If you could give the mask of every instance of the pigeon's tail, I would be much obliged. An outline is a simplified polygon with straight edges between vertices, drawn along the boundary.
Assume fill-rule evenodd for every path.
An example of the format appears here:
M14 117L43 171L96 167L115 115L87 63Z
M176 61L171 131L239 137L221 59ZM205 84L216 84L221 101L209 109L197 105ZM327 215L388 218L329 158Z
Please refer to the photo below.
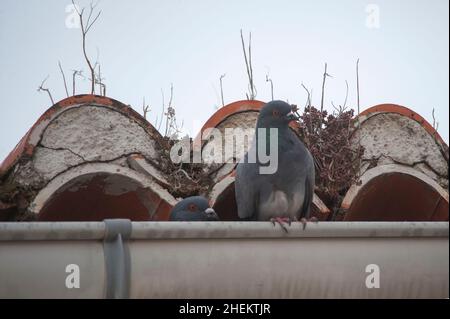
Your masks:
M310 182L309 177L306 177L305 182L305 195L303 205L300 214L300 219L304 218L308 219L310 217L311 209L313 198L313 184Z

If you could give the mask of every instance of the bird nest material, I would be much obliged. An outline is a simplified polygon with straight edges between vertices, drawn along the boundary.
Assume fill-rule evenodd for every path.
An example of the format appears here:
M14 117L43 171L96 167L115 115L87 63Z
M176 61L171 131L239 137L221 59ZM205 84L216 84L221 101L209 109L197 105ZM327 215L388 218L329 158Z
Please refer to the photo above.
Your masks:
M173 145L180 141L176 139L171 139L167 137L163 137L158 142L161 149L161 159L159 167L166 176L169 183L168 191L175 197L185 198L191 196L201 195L205 196L212 187L214 182L207 170L206 171L203 163L186 163L174 164L170 158L170 151ZM192 158L192 150L189 158ZM192 145L192 139L191 142L191 147Z
M325 110L320 110L312 106L306 106L302 114L298 114L300 119L299 135L311 153L314 159L316 170L316 187L315 191L324 202L333 212L332 218L334 219L339 214L345 213L340 210L340 205L345 194L351 185L359 182L361 161L364 150L361 145L355 145L351 143L350 138L355 127L354 114L354 110L340 110L330 114Z

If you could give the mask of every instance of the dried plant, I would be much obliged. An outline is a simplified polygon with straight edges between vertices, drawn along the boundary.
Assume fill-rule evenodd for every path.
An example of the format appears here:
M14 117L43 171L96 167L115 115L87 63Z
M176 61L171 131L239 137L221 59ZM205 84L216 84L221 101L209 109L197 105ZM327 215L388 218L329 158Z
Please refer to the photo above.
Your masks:
M49 88L45 88L44 85L46 81L49 77L49 74L41 83L37 90L39 92L43 92L41 91L47 92L48 95L51 101L52 105L54 105L55 104L51 93Z
M307 89L305 85L302 82L301 84L302 88L307 92L307 100L305 106L305 108L311 106L312 100L312 89L311 91Z
M349 85L345 80L346 91L343 103L336 106L333 101L331 104L334 110L331 114L324 110L324 102L326 78L331 76L327 71L327 66L325 62L325 69L323 75L320 109L312 106L312 92L302 82L301 87L307 92L307 100L302 114L297 113L300 119L299 135L313 156L316 170L316 192L325 203L333 212L333 219L340 210L340 206L344 195L352 184L359 183L362 158L364 151L360 141L350 141L354 129L359 127L359 122L355 124L355 120L359 121L358 117L354 118L355 110L347 107ZM356 65L357 89L357 104L359 113L359 58Z
M251 44L251 32L249 33L249 37L248 54L245 47L245 42L243 37L242 28L240 31L241 39L241 41L244 57L246 68L246 70L249 82L248 89L249 87L249 93L246 93L247 100L254 100L256 96L257 93L256 88L254 84L253 71L252 65Z
M435 114L435 110L433 107L432 112L433 125L432 125L435 130L438 131L439 126L439 122L437 120L436 122Z
M158 119L156 116L155 127L160 132L161 132L164 137L174 139L178 139L178 135L180 134L184 124L183 120L180 125L176 118L176 112L175 108L172 103L173 103L173 93L174 91L173 84L171 84L170 91L170 96L168 104L166 106L164 92L161 88L162 100L162 109L161 114ZM145 114L145 106L143 106L143 110Z
M78 76L84 78L83 73L82 75L82 70L72 70L72 95L75 95L76 93L76 77Z
M321 111L313 106L307 106L304 111L300 116L300 136L313 156L316 168L316 191L328 206L337 209L340 205L343 196L352 184L356 183L359 179L360 164L360 159L363 153L363 148L352 144L350 140L353 126L354 109L345 110L341 107L337 112L330 114L325 110Z
M94 77L95 84L97 84L99 85L99 89L100 95L105 96L106 96L106 85L103 81L105 78L102 77L101 72L101 67L100 63L96 62L94 66L94 71L96 68L96 66L98 66L98 70L95 74L95 79Z
M272 80L269 76L269 74L266 74L266 82L270 82L271 94L271 98L272 102L274 100L273 89L273 82Z
M323 110L324 101L325 91L325 87L326 79L327 77L331 77L331 75L327 73L327 63L325 63L325 67L323 75L322 90L321 102L320 109L321 113Z
M143 102L142 106L143 116L146 120L147 119L147 115L150 111L150 106L146 104L145 99L145 97L143 97Z
M225 104L224 101L223 86L223 79L226 75L227 74L222 74L219 79L220 83L220 90L221 96L222 108Z
M101 13L101 11L98 12L92 20L92 16L97 5L91 2L89 11L86 22L84 22L84 12L85 8L83 8L79 11L73 0L72 1L73 6L77 13L79 17L81 30L82 34L82 48L84 57L90 71L91 77L91 94L95 93L96 76L95 75L95 66L93 66L88 56L86 48L86 38L88 33L93 25L99 17Z
M64 72L62 67L60 61L58 61L58 65L62 76L63 81L66 94L67 97L69 97L69 93L68 91L67 84Z

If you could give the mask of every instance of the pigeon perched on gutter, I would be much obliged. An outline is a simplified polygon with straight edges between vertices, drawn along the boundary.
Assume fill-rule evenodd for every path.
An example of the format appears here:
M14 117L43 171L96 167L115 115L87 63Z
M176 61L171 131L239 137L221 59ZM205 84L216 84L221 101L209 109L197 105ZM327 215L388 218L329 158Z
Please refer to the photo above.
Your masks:
M282 101L273 101L268 103L261 109L257 122L255 136L253 143L248 152L237 166L235 184L235 192L239 217L248 220L264 221L268 220L279 223L286 232L287 230L283 223L299 220L303 222L303 228L309 219L313 196L315 179L314 162L312 156L305 146L288 126L290 122L299 119L293 113L293 107ZM265 154L269 154L271 143L275 141L274 149L277 155L277 169L270 173L265 173L260 169L266 166L258 154L258 148L262 147L258 141L264 137L263 133L266 137L265 146L266 144ZM277 133L272 135L277 139L270 140L271 128L276 129ZM267 129L262 133L261 128Z
M173 208L171 212L169 220L172 221L218 221L219 219L214 209L210 208L208 202L205 197L199 196L192 196L184 199L177 203Z

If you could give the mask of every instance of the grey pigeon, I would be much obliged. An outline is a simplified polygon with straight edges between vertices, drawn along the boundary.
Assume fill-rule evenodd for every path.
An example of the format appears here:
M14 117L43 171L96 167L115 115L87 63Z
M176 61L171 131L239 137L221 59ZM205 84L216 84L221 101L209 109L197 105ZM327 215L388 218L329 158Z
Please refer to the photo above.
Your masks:
M199 196L192 196L184 199L177 203L173 208L171 212L169 220L172 221L215 221L219 220L218 216L214 210L215 209L210 208L208 202L205 197Z
M315 179L314 163L312 156L305 146L289 127L289 122L299 119L293 113L293 107L282 101L273 101L266 104L261 110L257 121L255 137L249 151L237 166L235 185L235 192L238 209L238 214L241 219L261 221L276 221L287 231L282 223L301 220L304 227L309 219L313 195ZM273 174L261 174L260 169L264 165L258 156L254 156L255 160L249 162L249 153L258 149L258 128L266 128L268 133L270 128L276 128L278 132L278 168ZM266 146L266 153L269 154L270 147ZM270 139L266 138L266 145L270 144Z

